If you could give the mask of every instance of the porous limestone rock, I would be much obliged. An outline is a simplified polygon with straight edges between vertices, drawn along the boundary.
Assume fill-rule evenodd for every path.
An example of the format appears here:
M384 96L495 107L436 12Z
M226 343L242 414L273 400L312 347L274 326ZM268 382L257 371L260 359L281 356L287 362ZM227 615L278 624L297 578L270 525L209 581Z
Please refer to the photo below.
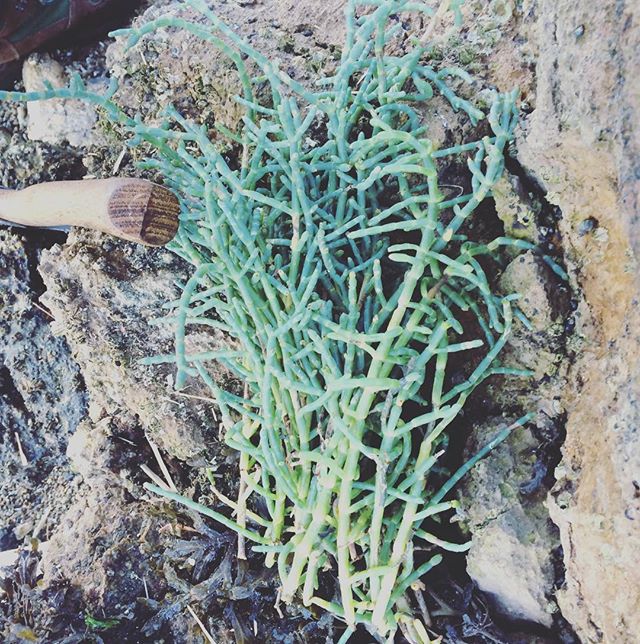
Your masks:
M561 610L584 642L636 642L640 631L640 527L640 359L640 284L637 261L640 250L640 79L640 4L607 0L598 3L563 0L541 0L525 3L534 27L528 38L536 59L536 106L525 122L517 145L520 162L545 187L547 199L562 210L559 226L571 276L584 295L575 316L577 333L582 337L583 349L571 367L562 402L567 411L566 436L556 484L549 499L550 514L560 529L566 568L566 586L557 594Z
M179 297L177 282L189 275L186 263L165 249L154 250L86 231L75 231L65 246L57 246L43 254L40 269L47 288L44 300L55 316L54 330L65 336L82 371L90 398L89 414L95 423L115 414L129 416L128 426L141 425L151 438L176 458L186 460L203 454L217 424L213 402L196 379L192 379L184 393L188 396L205 396L202 400L177 395L173 388L174 365L147 366L140 364L140 358L173 352L173 329L171 324L154 324L154 320L166 316L165 304ZM195 351L205 337L194 333L187 337L187 350ZM206 342L221 345L225 340L219 335L206 334ZM230 379L224 370L216 373L221 382Z
M118 37L107 51L107 62L112 76L118 79L120 87L116 96L119 103L135 111L143 111L147 122L163 118L164 109L170 104L185 116L209 126L212 139L217 136L216 124L236 131L247 108L235 99L243 90L234 64L227 54L189 31L165 28L153 31L153 37L145 36L131 48L126 37ZM319 69L339 55L338 48L344 40L344 10L347 0L329 0L325 2L300 3L293 0L266 0L259 2L211 2L210 6L216 15L253 47L297 81L313 85ZM154 3L133 22L133 27L138 28L162 16L172 16L196 23L202 22L202 15L197 11L175 1ZM245 60L250 72L255 71L250 61ZM253 89L259 94L261 86L257 85Z
M499 284L504 293L517 293L520 297L515 304L527 318L530 328L517 321L502 358L503 362L512 366L534 371L534 380L539 381L556 373L564 357L560 341L563 331L563 319L560 311L555 310L549 292L552 288L555 280L545 262L528 250L514 259L506 268L501 276Z
M538 233L536 225L537 215L535 205L531 203L521 180L517 176L505 171L505 173L492 188L492 195L494 199L498 216L504 225L506 235L511 238L522 239L532 242L536 242L538 238Z
M97 121L97 109L92 103L76 100L54 99L27 103L27 137L33 141L40 141L52 144L61 144L65 142L74 147L91 145L99 142L99 133L93 129ZM46 54L33 54L24 62L22 74L25 91L30 92L43 91L47 82L55 89L66 87L69 83L68 74L63 65ZM103 78L87 79L88 88L98 93L103 93L107 87L107 83Z
M485 459L475 466L463 482L461 488L462 515L472 534L472 544L467 557L467 572L480 588L492 598L501 613L512 618L532 621L547 626L551 625L555 605L551 600L554 588L553 550L559 545L557 529L550 520L546 508L539 502L545 491L539 480L540 466L537 451L539 441L528 427L517 430ZM500 428L510 424L515 419L491 418L480 426L474 428L473 439L467 447L469 457L492 439Z

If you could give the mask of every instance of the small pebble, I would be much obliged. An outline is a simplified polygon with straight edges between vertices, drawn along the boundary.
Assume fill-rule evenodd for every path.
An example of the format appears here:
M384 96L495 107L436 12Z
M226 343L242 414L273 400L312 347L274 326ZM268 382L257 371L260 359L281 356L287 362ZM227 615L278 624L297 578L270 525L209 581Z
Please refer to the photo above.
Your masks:
M591 232L597 228L599 224L597 220L593 217L589 217L581 222L578 228L578 235L583 236Z

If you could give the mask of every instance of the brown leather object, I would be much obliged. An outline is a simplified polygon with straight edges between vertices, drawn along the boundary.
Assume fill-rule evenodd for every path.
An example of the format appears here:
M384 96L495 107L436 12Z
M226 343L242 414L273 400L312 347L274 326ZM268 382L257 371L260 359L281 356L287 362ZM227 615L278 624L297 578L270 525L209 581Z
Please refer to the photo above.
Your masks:
M102 9L113 1L111 0L0 0L0 65L17 60L51 39L74 26L85 17Z

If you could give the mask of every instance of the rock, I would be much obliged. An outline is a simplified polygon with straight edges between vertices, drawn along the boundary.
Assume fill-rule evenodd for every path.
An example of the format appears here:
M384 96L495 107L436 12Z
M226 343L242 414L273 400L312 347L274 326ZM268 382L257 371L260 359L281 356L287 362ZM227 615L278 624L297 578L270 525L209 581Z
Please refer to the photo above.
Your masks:
M506 366L532 371L532 376L508 376L489 379L483 394L483 407L488 414L499 414L512 413L520 416L526 413L536 413L554 423L558 428L554 443L561 439L564 408L561 401L566 384L570 353L565 330L567 324L569 299L568 289L537 254L528 251L519 255L508 264L499 279L499 287L505 295L515 293L520 294L520 299L514 302L528 320L528 327L519 319L515 319L510 337L499 357L499 362Z
M536 453L539 443L527 427L517 430L487 457L475 466L463 481L461 488L461 507L464 519L472 533L472 544L467 556L467 572L480 588L492 598L500 612L510 618L532 621L550 627L555 606L550 599L554 589L553 551L559 544L557 528L549 520L548 512L540 502L540 488L538 481L541 464ZM511 423L515 419L492 418L474 429L472 443L466 447L468 457L491 440L500 428Z
M492 187L492 195L494 199L498 216L505 226L505 234L511 238L522 239L533 242L537 241L536 216L535 205L531 203L519 178L505 171L505 175Z
M116 97L120 104L143 113L147 122L164 119L163 111L170 104L186 117L208 125L212 139L218 136L213 124L219 124L234 131L238 128L247 108L235 99L244 92L235 66L228 56L213 45L194 34L182 29L161 28L153 32L153 37L145 36L133 48L128 48L126 36L117 38L107 51L107 64L112 74L121 84ZM303 6L293 0L267 0L263 2L231 3L217 0L209 4L215 14L253 47L299 82L312 84L317 77L317 71L337 56L337 47L343 43L345 0L329 0L325 3L308 3ZM171 16L197 23L203 21L200 12L175 1L153 4L138 18L133 21L133 28L139 28L161 16ZM251 73L257 71L250 61L244 60ZM254 89L259 95L261 88L258 84Z
M97 111L95 106L85 101L57 99L27 103L28 120L27 135L30 140L56 144L67 142L74 147L85 146L97 143L98 139L94 129L97 119ZM26 92L43 91L47 82L56 89L66 87L69 81L64 66L47 55L33 54L23 63L23 80ZM105 79L92 79L87 82L89 88L97 93L104 92L108 85Z
M501 358L504 363L514 367L532 370L537 381L556 373L564 357L560 340L563 332L562 317L549 294L555 281L545 263L530 250L516 257L506 268L499 281L500 288L505 294L516 293L521 296L515 304L527 319L531 328L527 328L520 320L515 322L512 334Z
M80 482L68 472L65 453L68 439L86 413L86 399L80 374L64 339L54 337L48 324L50 315L37 301L30 267L32 260L26 253L37 254L35 247L28 251L23 239L6 230L0 230L0 525L10 530L28 520L33 528L40 522L40 537L45 539L56 526L61 514L71 502ZM3 549L14 546L27 535L23 528L14 534L17 540L10 539L3 543Z
M550 298L547 292L550 284L550 276L543 261L530 250L516 257L507 267L500 278L500 287L506 293L518 293L520 297L516 304L524 314L531 325L534 332L543 332L549 330L555 319Z
M202 455L216 433L217 421L209 391L194 378L188 384L187 395L202 396L203 400L183 398L175 394L173 387L174 365L142 366L138 360L152 355L173 353L173 330L170 324L151 325L152 321L166 315L163 305L180 296L176 281L187 279L189 269L184 262L165 249L154 250L85 231L71 233L67 246L54 248L43 254L40 269L47 288L44 300L56 316L55 330L66 337L82 370L91 402L89 410L91 418L96 423L115 415L130 428L140 424L151 438L176 458L186 460ZM221 335L191 333L187 339L188 350L197 351L198 342L206 341L210 348L225 342ZM215 376L221 381L233 381L224 369L219 369Z
M25 105L0 101L0 187L11 188L22 188L41 181L62 180L78 177L78 169L82 164L78 154L69 147L61 148L46 143L30 141L21 125L19 116L22 110L26 112Z
M584 298L576 311L576 331L582 336L583 348L570 370L562 402L567 411L566 436L558 481L549 499L550 514L559 527L565 556L566 585L558 594L560 608L584 642L635 642L640 632L640 568L637 564L640 541L639 521L640 503L640 408L637 397L640 389L640 283L636 266L640 247L640 129L638 103L640 80L636 71L640 62L640 7L635 3L619 3L612 0L596 3L544 0L528 5L536 25L529 39L537 57L537 107L525 123L518 144L520 162L536 176L547 192L546 198L561 209L562 217L558 223L570 270Z

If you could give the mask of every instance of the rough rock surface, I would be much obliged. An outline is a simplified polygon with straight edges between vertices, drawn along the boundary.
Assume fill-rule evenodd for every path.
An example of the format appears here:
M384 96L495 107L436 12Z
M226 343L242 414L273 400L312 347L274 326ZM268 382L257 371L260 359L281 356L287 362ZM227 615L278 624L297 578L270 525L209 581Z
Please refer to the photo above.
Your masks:
M640 62L640 6L611 0L599 3L543 0L526 4L536 27L529 38L537 61L536 105L518 141L519 159L544 187L548 201L559 206L563 216L558 223L570 271L585 297L576 314L577 332L583 337L583 351L571 369L563 400L567 416L563 461L556 474L558 480L549 501L551 516L560 528L566 567L566 587L557 594L562 612L585 642L632 642L640 632L640 567L634 564L640 550L640 412L638 407L640 338L639 286L636 258L640 249L640 110L640 79L636 71Z
M0 102L0 188L21 188L37 182L75 178L83 175L82 162L77 152L65 147L29 140L26 133L27 111L24 105L4 102Z
M511 617L551 626L555 605L550 601L554 588L555 577L552 554L559 544L557 529L550 521L547 510L540 502L541 491L537 481L539 468L536 451L539 441L530 428L518 430L473 469L462 485L464 518L472 532L472 545L467 558L467 572L480 588L494 600L502 613ZM469 457L490 440L499 428L512 423L516 419L492 418L473 430L474 439L467 447Z
M562 440L563 408L560 401L566 381L568 355L563 332L566 313L564 303L566 295L549 268L539 256L529 251L517 256L508 264L499 279L499 286L505 294L516 292L522 294L517 304L528 321L528 327L518 322L502 355L502 361L512 367L529 370L534 374L528 378L506 377L491 383L480 401L479 418L507 412L514 415L508 422L497 416L475 425L466 448L468 458L493 438L500 428L526 413L534 413L534 419L524 427L513 432L507 440L473 468L461 483L460 496L463 512L462 517L472 534L472 543L467 559L467 572L481 590L487 593L502 614L551 627L559 611L553 597L559 580L555 563L559 557L559 537L557 528L551 521L544 501L554 480L553 471L558 459L558 444Z
M602 3L530 0L521 3L503 2L509 16L502 29L514 37L503 39L491 53L482 46L481 27L470 28L462 43L478 42L488 76L503 90L507 81L517 79L522 91L522 128L516 145L517 162L495 192L496 206L509 234L534 241L553 252L562 249L575 296L565 314L554 320L541 346L539 329L530 337L518 330L511 342L510 357L536 370L536 387L490 386L490 398L536 411L562 425L567 436L562 450L563 460L554 475L558 479L548 500L551 517L559 525L567 579L556 595L562 612L584 642L632 642L639 632L640 570L633 562L640 548L638 524L640 509L640 441L637 397L640 381L637 357L640 353L637 256L640 249L638 217L640 210L640 83L635 72L640 61L640 12L636 4L609 0ZM525 266L509 267L502 284L509 290L519 282L531 285ZM553 326L560 322L575 333L563 337ZM534 279L533 289L516 288L539 299L540 291ZM544 210L552 215L552 230L548 229ZM471 2L467 10L475 17L479 8Z
M213 126L219 124L233 130L237 128L246 109L234 99L243 91L233 63L225 54L188 31L164 28L154 31L153 37L145 36L134 47L127 49L127 38L119 38L108 48L107 61L112 73L121 82L117 97L119 103L136 111L143 110L148 121L161 118L164 109L170 104L182 114L210 126L212 138L217 133ZM317 71L338 55L336 46L343 42L345 0L330 0L326 2L299 3L292 0L267 0L263 2L210 2L215 14L256 49L300 82L314 82ZM178 2L156 2L132 23L134 28L139 28L161 16L173 16L197 23L202 21L202 15Z
M39 304L35 293L31 269L37 258L27 256L24 239L7 231L0 231L0 473L0 551L14 548L37 531L40 538L45 540L57 527L60 515L66 508L81 482L69 471L65 453L67 442L86 412L86 397L81 376L64 339L53 337L49 324L50 314Z
M97 112L96 107L83 101L56 99L57 100L41 101L27 103L27 136L32 140L61 145L65 142L74 147L91 145L98 142L98 134L93 128L97 121ZM45 83L49 83L54 89L65 87L70 83L63 64L46 55L33 54L24 62L22 76L26 92L37 92L46 89ZM93 91L100 93L105 91L106 83L104 79L98 78L90 81L88 85Z
M83 494L62 519L61 527L49 542L43 556L42 565L49 584L70 581L84 593L89 605L100 609L103 616L116 616L121 620L133 619L135 611L130 602L123 602L123 598L132 599L145 596L160 597L166 592L166 583L161 572L162 566L161 550L163 518L149 514L146 503L136 503L118 486L94 486L89 493ZM91 566L86 566L89 558L93 561ZM69 550L70 542L75 545Z
M509 365L533 371L533 377L537 382L556 374L564 357L561 344L564 318L563 311L556 310L549 292L556 281L553 277L550 270L542 260L531 252L527 251L516 258L507 266L500 279L500 286L504 293L517 293L521 296L517 303L518 307L527 319L531 328L527 329L521 324L517 324L502 359Z
M141 425L152 439L176 458L187 460L202 454L213 434L211 428L217 425L211 402L186 401L176 396L173 387L173 367L144 366L139 363L140 358L172 352L173 348L171 325L154 325L153 321L166 315L163 305L179 296L176 281L188 274L186 265L169 251L149 249L138 245L121 242L96 233L78 232L72 234L68 244L44 253L40 267L47 289L44 300L57 319L53 329L64 333L82 370L90 398L89 415L95 423L114 414L127 415L131 425ZM186 391L190 395L205 395L194 381ZM190 338L193 347L198 338Z

